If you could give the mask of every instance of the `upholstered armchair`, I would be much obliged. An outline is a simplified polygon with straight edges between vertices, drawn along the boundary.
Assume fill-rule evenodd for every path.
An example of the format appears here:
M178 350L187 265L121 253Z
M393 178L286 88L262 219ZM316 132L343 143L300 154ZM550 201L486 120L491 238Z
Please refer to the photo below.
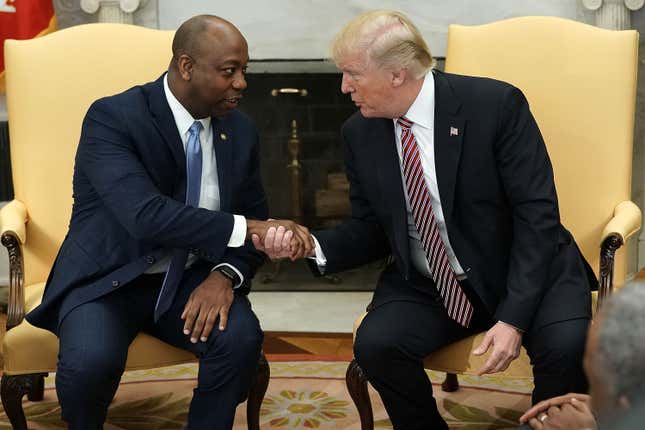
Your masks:
M72 204L72 176L74 157L84 114L94 100L155 79L166 69L171 57L171 43L173 32L116 24L89 24L65 29L44 37L27 41L8 40L5 44L8 111L10 124L11 158L15 199L0 210L0 227L2 244L9 250L10 277L7 333L3 340L4 364L0 390L3 405L14 429L27 430L26 422L22 407L22 398L26 394L30 400L42 400L44 375L57 369L58 339L52 333L32 326L24 320L24 315L40 302L49 270L67 230ZM160 367L197 360L193 354L173 347L145 334L140 334L130 346L126 370ZM269 368L263 354L249 394L247 409L249 429L259 429L259 409L269 380Z
M522 17L479 26L450 25L445 70L451 73L491 77L509 82L520 88L526 96L546 142L554 169L562 222L573 234L583 254L596 271L600 281L597 303L625 282L627 263L623 244L641 227L641 210L631 201L632 155L637 70L638 34L634 31L610 31L568 20L550 17ZM471 352L483 339L483 333L447 346L427 357L424 362L426 368L448 372L442 387L446 392L458 389L457 374L473 374L487 361L488 355L476 357ZM373 419L365 376L356 362L352 361L347 372L347 386L360 414L362 429L373 429ZM521 354L502 375L514 378L532 378L532 372L526 352L522 349ZM360 323L362 315L356 322L355 329Z

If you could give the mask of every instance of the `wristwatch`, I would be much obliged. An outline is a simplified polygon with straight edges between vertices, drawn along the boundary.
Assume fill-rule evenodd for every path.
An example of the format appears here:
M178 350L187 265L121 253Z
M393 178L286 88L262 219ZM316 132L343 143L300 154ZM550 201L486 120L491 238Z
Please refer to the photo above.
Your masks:
M221 274L232 281L232 286L234 287L238 286L241 282L241 280L239 276L236 271L229 266L225 265L216 268L213 270L221 273Z

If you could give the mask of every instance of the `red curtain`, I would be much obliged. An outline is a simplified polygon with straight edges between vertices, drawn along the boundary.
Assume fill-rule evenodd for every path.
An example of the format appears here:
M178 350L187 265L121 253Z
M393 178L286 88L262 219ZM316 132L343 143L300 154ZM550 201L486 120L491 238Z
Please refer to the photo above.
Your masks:
M52 0L0 0L0 93L4 93L5 85L4 41L7 39L28 39L40 36L56 30L56 20Z

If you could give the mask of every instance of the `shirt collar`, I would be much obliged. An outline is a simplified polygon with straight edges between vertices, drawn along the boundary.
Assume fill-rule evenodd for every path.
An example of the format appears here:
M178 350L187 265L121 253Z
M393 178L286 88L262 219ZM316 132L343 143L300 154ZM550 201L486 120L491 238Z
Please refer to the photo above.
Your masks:
M168 83L167 72L163 79L165 96L175 120L177 128L184 142L186 139L186 134L192 125L196 120L176 98L170 89ZM211 117L205 117L207 118L198 119L202 124L204 131L208 132L211 122Z
M431 70L425 76L420 92L404 116L414 123L428 129L432 129L434 116L435 94L434 78Z

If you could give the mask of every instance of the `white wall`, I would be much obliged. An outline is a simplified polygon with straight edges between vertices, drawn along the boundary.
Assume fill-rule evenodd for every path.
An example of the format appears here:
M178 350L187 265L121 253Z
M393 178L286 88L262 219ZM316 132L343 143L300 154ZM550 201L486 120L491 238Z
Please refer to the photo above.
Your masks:
M194 15L204 13L215 14L232 21L248 39L251 59L314 59L327 58L329 40L345 23L363 11L375 9L395 9L406 13L422 31L434 55L440 57L445 55L447 25L454 23L470 25L486 23L506 18L525 15L545 15L565 17L591 23L594 15L582 11L576 0L386 0L380 1L356 0L241 0L234 2L203 0L180 1L174 0L158 0L159 12L159 27L163 29L175 29L185 20Z

